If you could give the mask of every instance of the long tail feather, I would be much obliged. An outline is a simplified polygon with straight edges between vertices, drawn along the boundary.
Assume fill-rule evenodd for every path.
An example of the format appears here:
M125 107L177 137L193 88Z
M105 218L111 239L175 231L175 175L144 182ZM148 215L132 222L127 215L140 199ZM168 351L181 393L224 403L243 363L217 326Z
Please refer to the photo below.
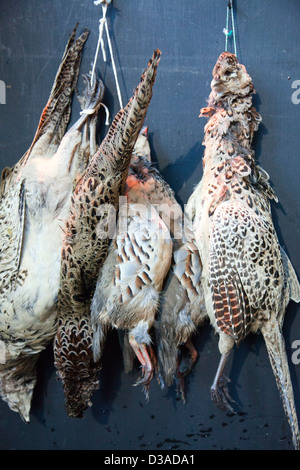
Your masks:
M300 447L300 436L297 416L295 406L293 390L285 347L284 337L278 325L274 322L271 326L269 323L261 330L265 341L270 361L283 404L284 409L292 432L294 448L299 449Z
M78 39L74 42L77 25L76 25L66 47L64 54L56 75L54 81L47 103L43 110L36 133L30 148L24 157L23 165L28 159L32 148L42 135L48 132L50 138L49 143L53 138L58 146L66 130L70 118L72 97L77 84L83 49L89 34L89 30L85 30Z
M75 90L78 78L83 48L89 34L86 29L75 42L75 37L77 24L69 39L66 47L51 90L47 103L42 112L38 126L33 140L29 149L13 167L4 169L1 176L0 189L0 198L5 194L8 188L15 180L22 165L26 164L35 146L41 137L47 133L47 140L48 144L53 143L57 148L65 133L70 119L72 98Z
M91 162L89 170L86 176L87 178L95 174L95 167L97 167L99 159L107 158L114 163L116 171L125 171L125 179L133 149L145 118L147 110L153 94L152 88L155 81L157 67L162 53L157 49L150 60L146 69L142 75L141 80L132 97L127 104L124 109L121 109L114 119L107 134L98 151Z

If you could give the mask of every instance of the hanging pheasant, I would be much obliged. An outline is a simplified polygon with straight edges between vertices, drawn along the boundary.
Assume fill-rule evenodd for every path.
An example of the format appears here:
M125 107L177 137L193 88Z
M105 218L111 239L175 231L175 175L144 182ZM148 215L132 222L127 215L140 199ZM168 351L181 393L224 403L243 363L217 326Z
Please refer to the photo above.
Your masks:
M59 376L63 383L68 416L81 417L84 410L91 405L90 399L93 392L98 386L98 376L99 365L93 361L91 324L90 317L90 301L96 285L99 270L107 255L108 248L113 232L109 233L119 202L119 195L123 194L132 152L140 130L152 96L152 90L160 57L160 51L156 50L145 71L142 76L141 81L125 108L118 113L110 127L109 131L90 163L82 178L77 185L71 200L71 212L65 227L65 234L62 252L61 271L61 285L58 300L59 321L54 345L55 363Z
M213 326L219 335L220 364L211 390L212 398L221 409L232 410L224 368L234 344L239 344L248 333L260 330L264 338L273 370L292 432L295 447L299 448L299 432L292 387L282 332L282 325L289 300L300 301L300 287L291 263L278 241L271 216L270 201L276 198L270 186L268 174L255 163L255 156L252 147L253 134L262 119L252 106L253 83L244 66L240 64L234 54L222 53L213 69L212 89L207 107L201 110L201 114L209 118L205 128L205 152L203 161L204 169L203 177L188 202L187 211L194 224L194 234L203 267L201 278L207 312Z
M172 202L173 194L151 162L151 154L148 139L148 128L144 127L138 137L131 161L128 177L126 183L126 202L121 211L117 236L110 246L108 255L100 271L91 307L92 322L94 331L93 346L95 360L100 360L103 351L105 339L109 329L114 328L125 331L123 347L124 360L126 372L130 371L133 365L132 356L128 350L128 342L141 364L142 370L142 377L135 383L142 385L148 399L149 387L156 364L150 331L154 324L161 290L171 262L172 250L172 242L169 229L159 214L164 203L171 211L172 207L168 203Z
M1 246L0 269L0 339L4 357L0 365L0 390L1 396L13 411L18 411L25 421L29 421L32 394L36 381L36 363L40 353L54 337L56 324L56 303L59 285L60 255L63 240L62 221L68 214L71 192L78 168L78 163L85 149L81 142L82 136L81 129L89 118L87 113L63 136L70 113L71 100L76 84L83 45L87 38L87 31L73 44L74 32L69 42L53 86L49 101L42 115L36 136L30 149L15 167L7 171L2 186L3 193L0 202L0 222ZM87 106L91 113L98 110L100 97L98 90L94 89Z

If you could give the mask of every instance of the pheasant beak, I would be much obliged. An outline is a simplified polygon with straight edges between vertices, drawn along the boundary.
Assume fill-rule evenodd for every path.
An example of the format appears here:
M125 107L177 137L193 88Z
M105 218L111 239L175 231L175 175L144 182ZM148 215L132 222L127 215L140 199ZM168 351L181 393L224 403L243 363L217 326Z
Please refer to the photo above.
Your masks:
M148 137L148 130L149 130L148 126L144 126L141 131L141 134L145 136L147 139Z
M214 74L213 80L211 82L211 88L212 88L219 84L220 82L220 77L217 73L215 76Z

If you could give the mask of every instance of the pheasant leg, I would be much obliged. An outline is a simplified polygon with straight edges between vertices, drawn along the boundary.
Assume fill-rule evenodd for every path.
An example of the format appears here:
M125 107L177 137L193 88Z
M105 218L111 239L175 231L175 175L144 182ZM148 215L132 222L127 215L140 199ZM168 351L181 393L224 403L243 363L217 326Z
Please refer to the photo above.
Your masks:
M180 394L184 403L185 401L185 392L184 377L189 373L190 373L198 357L198 353L192 342L193 341L189 338L184 345L185 353L183 350L179 350L177 361L177 390Z
M211 387L211 397L213 401L219 408L227 411L231 413L235 413L234 409L230 406L229 401L234 402L234 401L230 396L228 390L228 384L231 380L225 375L224 371L227 361L229 357L229 353L225 354L222 354L221 357L215 378Z
M141 378L137 380L137 382L133 385L142 385L146 395L148 398L149 387L153 376L154 368L152 361L154 356L154 352L153 352L151 347L144 344L139 344L133 339L129 339L130 344L134 351L138 359L141 364L142 370L142 374ZM147 349L147 348L149 349L149 354Z
M198 355L198 353L192 342L193 341L189 338L186 342L184 346L188 349L188 354L183 356L179 360L179 372L183 375L187 375L192 369L197 359Z

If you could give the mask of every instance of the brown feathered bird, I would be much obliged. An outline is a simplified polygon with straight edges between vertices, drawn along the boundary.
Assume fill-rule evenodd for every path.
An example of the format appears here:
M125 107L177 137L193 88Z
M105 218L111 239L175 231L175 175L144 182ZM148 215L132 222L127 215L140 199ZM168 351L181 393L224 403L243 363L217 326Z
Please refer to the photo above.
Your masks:
M115 213L119 204L119 196L123 194L132 152L143 123L152 95L152 90L161 53L156 50L141 78L140 83L125 108L121 110L114 119L107 134L75 189L72 196L70 216L66 224L61 263L61 286L58 298L58 309L59 319L54 348L55 362L58 374L63 383L67 411L69 416L81 417L85 409L92 404L90 399L93 392L98 386L98 376L99 365L93 361L92 340L92 331L90 317L90 303L96 284L99 270L106 257L110 241L113 235Z
M252 106L253 83L244 66L239 63L235 55L223 52L214 67L208 106L202 110L201 115L210 117L205 127L203 167L203 176L188 202L187 211L194 224L194 234L203 267L201 279L207 312L213 326L219 335L219 347L221 359L211 391L213 400L222 408L232 411L224 368L234 344L239 344L248 333L260 330L263 335L284 408L291 428L295 447L299 448L299 431L292 386L282 331L282 325L289 300L300 301L300 287L291 263L279 243L272 220L270 205L270 200L276 198L270 185L268 174L256 164L252 144L253 134L262 119Z
M126 200L119 213L119 223L116 237L111 244L108 255L100 271L91 307L92 322L94 331L93 348L95 360L99 360L102 355L107 334L110 329L115 328L119 331L125 331L124 342L122 346L126 373L133 368L132 356L128 350L128 343L141 364L142 372L141 377L135 385L141 384L148 399L149 393L149 387L156 365L156 358L152 346L151 330L154 324L163 283L170 267L172 254L172 241L169 228L160 216L162 209L162 203L172 210L171 204L167 204L172 196L171 191L151 162L151 154L148 138L148 128L144 127L141 132L136 143L131 161L125 190Z
M65 134L70 114L72 96L76 86L82 51L89 32L84 32L75 42L75 29L68 44L54 82L48 102L42 114L36 135L29 150L14 167L5 171L2 179L0 209L1 254L0 259L0 338L3 355L0 366L0 391L2 397L13 411L18 411L25 421L29 421L32 394L36 381L36 364L40 353L54 337L56 326L56 303L59 286L60 256L63 241L62 220L67 217L73 185L80 167L79 162L85 149L81 131L89 116L85 115ZM101 96L90 93L90 101L85 105L93 112Z

